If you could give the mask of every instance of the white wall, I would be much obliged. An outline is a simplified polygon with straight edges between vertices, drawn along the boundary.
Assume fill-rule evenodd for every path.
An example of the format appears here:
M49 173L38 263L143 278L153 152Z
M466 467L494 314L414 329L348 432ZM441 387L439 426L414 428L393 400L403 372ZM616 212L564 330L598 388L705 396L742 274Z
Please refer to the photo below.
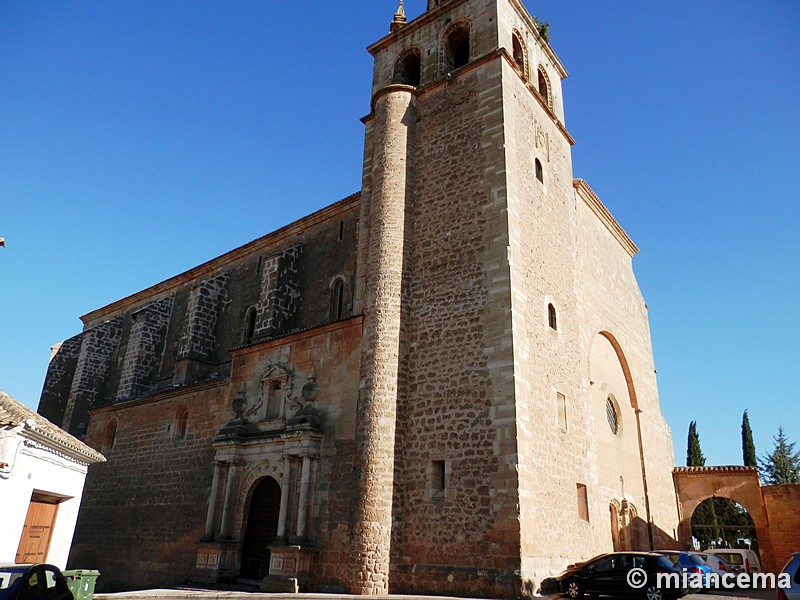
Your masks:
M35 446L30 441L26 442L21 434L6 438L0 460L10 465L0 471L0 511L3 533L0 537L0 562L14 562L31 497L34 491L43 492L65 498L58 506L46 561L62 569L66 567L87 471L86 466L59 455L51 450Z

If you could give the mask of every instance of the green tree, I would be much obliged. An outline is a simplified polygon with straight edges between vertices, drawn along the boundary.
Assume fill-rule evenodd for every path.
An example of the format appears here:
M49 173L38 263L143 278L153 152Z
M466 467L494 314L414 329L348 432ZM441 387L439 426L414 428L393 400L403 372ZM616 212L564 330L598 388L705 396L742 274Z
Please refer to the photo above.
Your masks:
M687 457L686 462L687 466L705 466L705 458L701 452L700 445L699 435L697 431L696 421L690 421L687 446Z
M758 465L751 427L750 426L748 412L746 409L743 414L741 430L742 434L742 442L743 464L744 466L753 467L757 467Z
M794 451L795 442L789 443L781 426L778 431L778 435L773 438L775 442L774 450L761 460L761 475L764 482L771 485L795 484L800 483L800 451Z

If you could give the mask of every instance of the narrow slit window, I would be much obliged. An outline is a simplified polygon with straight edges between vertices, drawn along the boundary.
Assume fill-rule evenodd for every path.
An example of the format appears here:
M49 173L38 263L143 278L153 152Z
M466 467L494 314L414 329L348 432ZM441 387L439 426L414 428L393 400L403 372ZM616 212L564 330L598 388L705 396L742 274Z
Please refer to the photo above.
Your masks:
M246 327L244 341L245 343L249 343L253 340L255 332L256 321L257 313L255 307L251 307L247 313L246 322Z
M444 497L446 490L446 462L443 460L432 460L431 485L431 493L432 497Z
M336 321L342 319L344 315L344 283L342 279L337 279L334 283L331 289L331 309L330 317L332 321Z
M541 162L537 157L535 160L535 175L537 180L541 183L543 183L543 167Z
M550 328L555 331L558 329L557 324L557 317L556 310L553 304L551 302L548 306L548 323Z
M188 429L188 422L189 414L188 409L184 408L178 412L176 421L175 438L179 440L184 440L186 437Z
M577 486L577 494L578 516L582 521L589 522L588 494L586 485L578 483Z

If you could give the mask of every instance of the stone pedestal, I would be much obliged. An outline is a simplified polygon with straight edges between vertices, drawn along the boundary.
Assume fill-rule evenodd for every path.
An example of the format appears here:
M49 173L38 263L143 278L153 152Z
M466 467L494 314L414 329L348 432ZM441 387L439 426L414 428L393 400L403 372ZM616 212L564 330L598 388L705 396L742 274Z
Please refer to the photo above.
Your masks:
M311 551L298 545L278 545L270 547L270 560L269 575L262 580L261 591L270 592L297 592L304 576L309 573L311 561Z
M237 574L237 566L235 562L236 543L232 541L201 541L198 546L195 574L195 579L200 582L213 583L233 579Z

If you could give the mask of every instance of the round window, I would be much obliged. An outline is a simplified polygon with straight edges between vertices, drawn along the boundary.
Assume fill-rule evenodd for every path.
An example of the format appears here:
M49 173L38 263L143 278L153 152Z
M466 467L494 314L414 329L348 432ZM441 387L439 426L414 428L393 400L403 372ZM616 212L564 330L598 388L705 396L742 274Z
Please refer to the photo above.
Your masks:
M613 434L618 435L620 428L620 418L616 402L613 396L608 396L606 404L607 417L609 425Z

